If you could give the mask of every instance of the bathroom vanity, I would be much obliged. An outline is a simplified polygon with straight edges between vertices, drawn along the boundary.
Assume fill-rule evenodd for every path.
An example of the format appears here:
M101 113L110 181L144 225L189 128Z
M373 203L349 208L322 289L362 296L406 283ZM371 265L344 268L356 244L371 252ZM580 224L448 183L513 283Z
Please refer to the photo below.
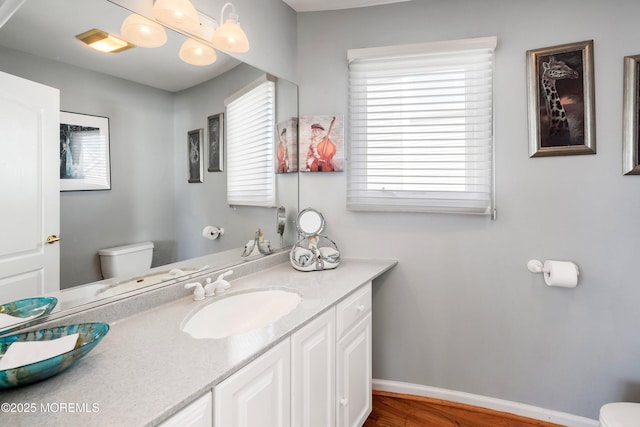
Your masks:
M13 425L172 426L198 425L231 426L302 426L311 420L317 425L358 426L366 419L371 407L371 309L372 281L395 265L396 261L344 259L338 269L311 273L295 271L282 255L276 265L230 280L231 288L221 295L198 301L179 283L170 286L181 290L178 298L110 322L111 331L93 352L62 374L40 383L0 393L0 403L7 403L17 410L0 413L1 422ZM219 339L194 339L180 328L197 311L216 300L237 294L266 289L276 289L299 293L301 301L296 308L276 321L241 334ZM215 277L219 271L198 277L203 284L208 277ZM132 298L154 298L152 291Z

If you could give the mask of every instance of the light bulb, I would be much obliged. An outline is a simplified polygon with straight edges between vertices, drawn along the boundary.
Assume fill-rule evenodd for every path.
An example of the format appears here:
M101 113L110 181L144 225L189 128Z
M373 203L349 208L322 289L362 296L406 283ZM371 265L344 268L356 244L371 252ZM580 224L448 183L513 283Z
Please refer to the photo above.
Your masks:
M198 31L200 24L198 14L192 3L188 0L156 0L153 6L153 14L156 19L172 27L193 32Z
M236 52L241 53L249 51L249 44L247 36L241 28L237 21L237 16L231 15L214 33L212 41L217 48L230 52Z
M192 39L188 39L183 44L180 50L179 55L182 60L192 65L202 66L211 64L215 62L217 58L214 49L199 42Z
M140 47L153 48L161 46L165 44L168 39L163 27L159 24L137 14L133 14L126 18L121 27L121 33L124 38L130 42Z

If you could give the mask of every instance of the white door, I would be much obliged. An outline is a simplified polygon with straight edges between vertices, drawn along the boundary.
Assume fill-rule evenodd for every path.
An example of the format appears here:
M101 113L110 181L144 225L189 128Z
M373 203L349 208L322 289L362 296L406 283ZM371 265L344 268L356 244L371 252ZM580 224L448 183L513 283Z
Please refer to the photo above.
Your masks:
M0 288L0 303L59 290L59 243L46 244L48 236L59 236L59 90L5 73L0 72Z

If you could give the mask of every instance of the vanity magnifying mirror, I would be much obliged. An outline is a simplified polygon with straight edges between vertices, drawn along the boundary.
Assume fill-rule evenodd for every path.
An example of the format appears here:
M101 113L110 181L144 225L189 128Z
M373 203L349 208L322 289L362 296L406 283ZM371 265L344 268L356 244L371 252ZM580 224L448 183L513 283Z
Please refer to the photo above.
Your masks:
M177 54L185 37L167 29L168 44L156 49L135 48L118 54L103 54L91 51L74 36L94 27L117 34L123 21L131 12L107 0L67 0L58 3L27 0L0 29L0 71L60 89L60 110L109 117L112 189L103 191L63 192L60 196L60 287L63 293L76 293L79 297L57 307L65 309L106 298L112 300L121 292L136 291L150 277L173 280L179 276L176 270L189 274L203 269L229 267L244 262L240 256L247 234L260 227L272 239L278 231L274 218L276 209L243 206L229 207L226 201L226 172L204 172L204 183L187 183L187 132L204 127L206 144L207 116L224 112L224 98L266 72L220 52L214 65L199 68L182 62ZM100 249L144 241L154 242L152 269L133 277L109 279L110 291L104 291L98 254ZM298 211L298 179L296 174L276 175L279 205L284 205L291 225ZM285 80L277 79L278 102L275 121L297 116L297 86ZM225 235L213 242L202 237L202 229L209 224L224 227ZM295 240L295 227L286 227L282 245L291 245ZM35 295L9 295L0 285L0 303ZM122 281L128 285L116 288Z
M302 271L314 271L337 268L340 263L340 254L336 244L333 240L326 236L321 234L325 227L325 219L321 212L312 208L306 208L299 213L296 222L296 227L302 238L295 243L290 252L290 261L292 266L296 269Z
M307 237L319 234L323 231L325 224L324 216L318 211L312 208L307 208L299 213L296 223L297 228L299 233L304 236Z

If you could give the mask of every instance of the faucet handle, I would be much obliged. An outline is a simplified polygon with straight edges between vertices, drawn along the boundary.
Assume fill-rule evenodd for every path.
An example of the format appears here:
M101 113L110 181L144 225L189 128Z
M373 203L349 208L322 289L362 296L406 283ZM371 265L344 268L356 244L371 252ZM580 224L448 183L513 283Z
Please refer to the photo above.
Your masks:
M226 280L223 278L233 274L233 270L229 270L219 275L215 282L211 285L215 287L215 293L219 293L223 292L230 287L231 287L231 284Z
M194 299L195 301L202 300L204 299L205 293L205 292L202 286L199 282L191 282L193 283L188 283L184 285L185 289L195 288L194 289L194 294L193 292Z
M224 278L225 277L229 276L233 274L233 270L229 270L225 272L221 274L220 274L216 280L216 282L218 281L222 281Z
M211 278L207 278L206 280L206 284L204 288L204 295L208 297L210 296L214 296L215 294L215 283L212 283L212 279Z

